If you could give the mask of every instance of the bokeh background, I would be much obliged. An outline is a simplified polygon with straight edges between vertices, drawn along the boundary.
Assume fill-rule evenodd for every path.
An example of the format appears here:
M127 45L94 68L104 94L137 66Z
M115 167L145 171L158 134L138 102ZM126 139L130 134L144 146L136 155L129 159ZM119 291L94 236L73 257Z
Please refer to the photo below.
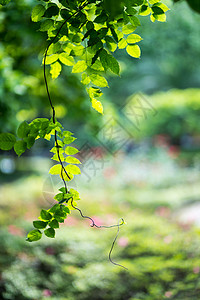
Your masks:
M79 206L85 214L91 216L98 225L108 225L117 223L119 218L123 217L127 224L122 227L113 252L113 260L127 267L128 271L110 264L108 260L108 254L117 229L95 229L75 211L71 215L57 232L56 239L51 240L47 238L35 243L27 243L25 239L27 232L32 229L32 221L36 219L41 208L48 208L54 203L53 196L62 184L57 177L48 175L49 168L53 165L49 151L51 142L39 141L19 159L13 152L0 151L0 298L16 300L33 299L69 300L80 299L137 300L141 299L150 300L162 299L191 300L200 299L200 132L199 118L200 112L200 15L191 10L185 2L180 2L174 5L169 1L165 1L171 9L167 14L167 23L151 23L148 17L141 17L142 26L136 31L144 38L141 43L142 58L138 60L131 58L122 50L115 53L120 62L122 72L120 78L108 75L110 88L106 89L103 101L105 114L101 116L91 108L90 102L77 76L71 74L67 67L56 81L50 80L50 88L57 112L57 116L67 130L73 131L77 139L76 145L80 150L79 157L82 161L82 174L69 184L80 191L81 199ZM0 124L1 132L15 132L19 123L25 120L29 122L36 117L49 117L51 113L45 91L41 64L46 38L45 34L38 31L38 25L30 21L30 13L36 1L30 0L16 0L0 10Z

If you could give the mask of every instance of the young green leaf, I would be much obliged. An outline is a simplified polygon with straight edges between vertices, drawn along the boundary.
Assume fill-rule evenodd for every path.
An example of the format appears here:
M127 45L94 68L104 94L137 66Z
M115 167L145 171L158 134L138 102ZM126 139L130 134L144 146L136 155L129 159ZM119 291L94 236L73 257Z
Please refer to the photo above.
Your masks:
M102 103L94 98L90 99L92 100L92 107L98 112L102 114L103 114L103 108Z
M140 49L138 45L128 45L126 48L127 53L131 56L135 58L139 58L141 54L141 53Z
M59 228L59 224L57 220L55 219L54 218L51 222L50 221L48 225L52 228L57 229L55 228Z
M21 141L17 141L14 145L14 150L18 156L22 156L20 155L25 152L27 148L27 143L25 141L19 140Z
M47 226L48 222L40 221L33 221L33 226L38 229L43 229Z
M53 55L46 56L45 64L47 64L45 65L51 64L58 60L59 56L58 54L51 54ZM43 62L44 64L44 59Z
M81 60L77 62L74 66L72 70L72 73L79 73L83 72L87 69L87 65L85 61L83 60Z
M66 169L66 171L74 175L76 175L81 174L81 170L75 165L70 164L68 165L67 165L65 169Z
M45 20L45 21L41 23L40 30L41 31L48 31L49 29L53 29L54 24L53 20L49 19Z
M50 213L46 210L42 209L40 214L40 218L45 221L48 221L52 219L52 217L51 213Z
M50 72L53 80L54 79L55 79L59 76L62 69L61 64L58 62L53 63L55 64L51 64L51 68Z
M16 141L16 139L14 135L9 133L1 133L0 136L0 149L3 150L11 150L13 147Z
M67 146L65 150L65 153L68 155L73 155L79 152L79 150L73 147L69 146Z
M53 228L49 228L45 230L44 229L44 233L47 237L51 238L55 238L55 230Z
M70 57L67 53L62 53L60 54L59 55L59 60L64 64L68 66L73 66L75 63L74 59L71 55Z
M42 235L41 231L36 229L33 230L28 233L27 238L26 240L30 242L37 241L41 239Z
M26 121L25 121L21 123L18 128L17 133L17 134L19 138L23 138L27 137L27 136L30 131L30 127Z
M142 39L139 35L135 34L130 34L127 38L127 42L131 44L133 44L141 41Z
M106 79L102 76L97 74L92 74L91 76L90 74L90 79L93 84L100 87L108 87L108 83Z
M65 162L73 164L81 164L81 162L76 158L72 156L69 156L65 158Z
M49 173L53 175L60 175L62 167L60 164L58 164L54 165L54 166L50 168Z
M64 139L64 143L66 144L70 144L71 143L75 140L76 140L76 138L71 136L66 136Z
M33 8L31 18L33 22L37 22L41 20L43 15L44 15L45 9L45 7L43 5L39 4L37 5Z

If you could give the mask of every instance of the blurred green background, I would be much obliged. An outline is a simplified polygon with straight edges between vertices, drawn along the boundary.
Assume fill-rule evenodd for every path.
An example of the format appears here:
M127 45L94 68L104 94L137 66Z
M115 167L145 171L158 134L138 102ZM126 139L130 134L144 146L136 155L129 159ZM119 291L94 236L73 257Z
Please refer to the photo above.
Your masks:
M108 261L108 254L117 229L93 229L88 222L80 218L78 212L73 212L57 233L55 240L44 239L32 244L25 242L26 233L32 228L32 221L36 219L41 208L49 208L53 203L54 194L62 184L55 176L48 175L48 170L52 165L49 152L50 143L38 141L32 149L17 159L14 152L0 152L0 242L0 299L37 299L73 300L78 299L139 300L174 299L179 300L200 299L200 192L199 188L200 170L200 127L199 123L200 107L200 16L189 8L185 2L180 2L174 5L169 1L164 1L172 8L168 13L166 23L151 23L147 17L141 17L142 26L137 30L142 37L142 58L138 60L131 58L122 50L115 53L120 62L122 71L120 78L114 76L108 78L110 89L105 90L104 101L105 113L103 117L93 110L78 76L72 75L66 67L57 81L50 80L50 88L56 108L58 118L67 129L75 133L82 163L82 176L76 178L70 185L79 190L82 200L79 205L84 213L94 218L97 224L114 224L123 216L128 224L121 227L120 234L113 252L113 260L127 267L128 271L112 265ZM44 87L41 63L43 53L46 46L44 34L38 31L38 25L30 21L30 13L36 1L30 0L16 0L0 10L0 126L2 132L15 132L19 123L25 120L30 121L36 117L49 117L50 111Z

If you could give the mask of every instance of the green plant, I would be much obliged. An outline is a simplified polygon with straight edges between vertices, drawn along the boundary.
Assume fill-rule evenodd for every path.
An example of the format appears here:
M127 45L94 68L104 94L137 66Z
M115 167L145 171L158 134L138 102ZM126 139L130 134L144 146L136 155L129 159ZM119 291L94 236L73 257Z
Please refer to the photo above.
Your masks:
M103 115L103 107L101 101L97 100L102 96L101 88L109 86L103 73L109 70L118 76L120 72L120 67L118 62L112 54L117 48L121 49L126 48L127 53L135 58L140 58L140 47L136 44L143 39L137 34L133 33L140 24L138 15L144 16L149 15L152 22L157 20L163 22L166 20L165 12L168 10L167 6L156 0L130 0L118 1L117 4L110 0L90 0L86 1L80 0L73 1L61 0L57 3L45 0L36 5L32 12L32 22L41 22L39 31L47 33L48 39L48 45L44 54L43 64L44 68L44 78L48 98L52 111L52 119L37 118L30 123L22 122L17 131L17 135L20 140L16 140L15 136L9 133L2 133L0 136L0 148L3 150L11 150L14 146L14 152L19 156L32 147L36 139L40 138L50 140L53 135L55 144L51 151L54 153L53 159L59 163L50 169L50 174L56 175L60 175L64 185L55 197L58 203L48 210L42 210L38 221L33 222L35 229L30 232L27 237L27 241L36 241L40 239L42 235L41 229L45 229L44 231L45 235L51 238L55 238L55 229L59 227L59 223L64 221L71 209L77 209L81 213L82 217L90 218L83 215L81 211L77 208L76 200L80 200L78 192L72 189L68 190L66 182L72 180L74 175L81 174L80 169L75 165L80 163L73 155L79 151L76 148L69 146L75 139L70 131L63 131L62 125L56 120L56 112L50 94L46 72L46 65L50 64L50 72L52 79L57 78L60 74L62 67L61 63L68 66L72 66L72 73L82 73L81 82L88 87L86 89L94 109ZM10 1L1 1L2 6L6 4ZM96 226L93 221L92 226ZM70 163L66 166L65 167L65 163Z

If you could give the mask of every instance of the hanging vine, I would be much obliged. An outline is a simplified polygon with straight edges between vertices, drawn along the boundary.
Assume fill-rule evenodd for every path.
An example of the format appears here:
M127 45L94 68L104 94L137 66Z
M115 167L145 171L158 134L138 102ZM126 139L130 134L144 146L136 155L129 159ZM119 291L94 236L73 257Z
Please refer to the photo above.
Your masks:
M52 119L40 118L35 119L29 124L25 121L21 123L17 131L18 140L12 133L0 133L0 150L11 150L14 146L14 151L19 156L34 145L36 139L40 138L48 140L54 139L54 145L51 151L53 160L57 162L48 172L53 175L59 175L64 185L54 197L57 203L47 210L42 209L38 220L33 221L34 230L30 231L27 236L27 241L31 242L40 240L43 233L48 237L55 238L55 229L59 228L59 224L64 222L71 210L77 210L83 218L91 219L91 227L104 228L118 227L118 231L111 248L109 258L113 264L121 266L111 260L111 253L119 232L119 227L125 223L121 218L118 224L109 226L97 226L92 218L84 215L77 205L80 198L78 191L68 188L67 183L75 176L82 173L77 165L81 163L74 155L80 151L71 145L76 139L70 131L65 131L56 118L56 113L49 89L46 71L47 65L49 65L52 79L56 79L60 74L64 65L71 69L71 73L81 73L80 80L85 87L92 106L97 112L103 114L103 106L100 98L103 94L102 88L109 86L105 77L109 72L120 75L120 66L113 54L116 49L125 49L128 54L135 58L140 58L141 52L138 44L143 38L134 32L140 24L139 16L149 16L152 22L158 21L163 22L167 19L165 13L169 8L158 0L126 0L122 1L108 0L54 0L40 0L33 10L31 17L33 22L40 22L40 31L47 33L48 46L45 51L43 61L45 87L52 112Z

